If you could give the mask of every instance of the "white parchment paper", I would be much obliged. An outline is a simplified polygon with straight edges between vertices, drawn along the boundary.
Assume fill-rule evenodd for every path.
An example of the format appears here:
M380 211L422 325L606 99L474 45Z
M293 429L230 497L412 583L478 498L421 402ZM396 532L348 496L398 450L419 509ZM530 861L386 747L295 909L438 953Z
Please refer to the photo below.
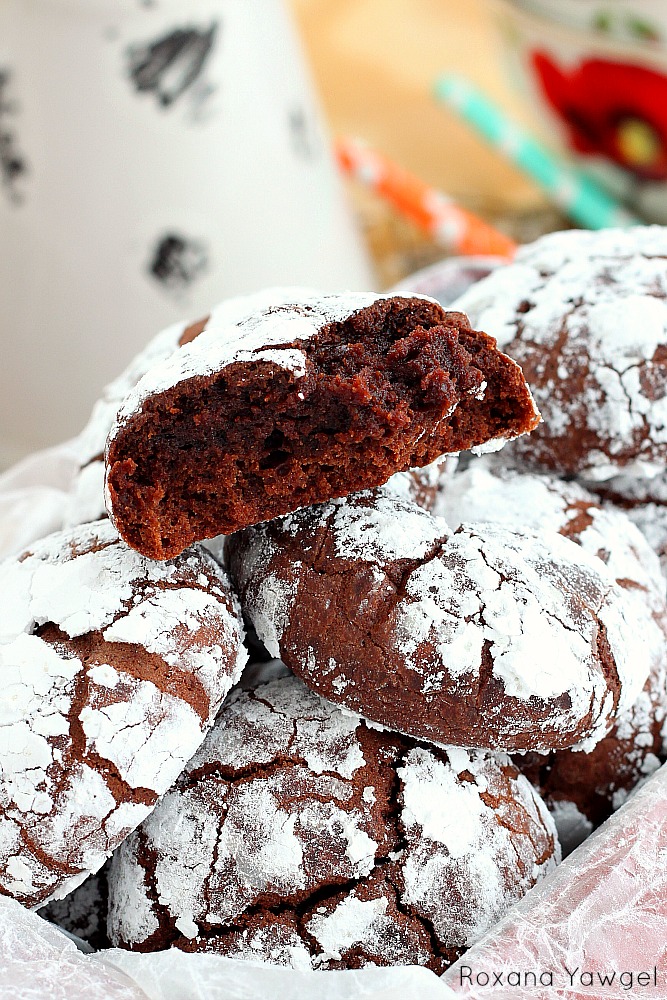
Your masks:
M449 1000L458 996L429 970L417 967L393 968L368 968L357 971L327 972L301 972L273 966L236 961L213 955L189 955L176 950L148 955L141 955L114 950L94 956L95 961L111 971L121 970L129 975L139 984L150 1000L270 1000L282 998L292 1000Z
M0 896L0 1000L146 1000L147 995L120 970L93 961L93 957L82 954L73 942L56 928L8 897Z
M572 1000L613 1000L625 996L667 999L667 763L547 878L523 898L506 917L442 977L462 996L484 1000L512 1000L523 996L541 1000L562 996ZM523 989L508 983L511 972L536 972L537 986L526 986L526 977L520 977ZM540 985L540 976L546 980L551 970L554 985ZM636 978L647 972L651 982Z
M75 442L67 442L53 448L32 454L7 471L0 475L0 558L22 552L29 544L63 527L69 500L68 492L79 467L76 455Z

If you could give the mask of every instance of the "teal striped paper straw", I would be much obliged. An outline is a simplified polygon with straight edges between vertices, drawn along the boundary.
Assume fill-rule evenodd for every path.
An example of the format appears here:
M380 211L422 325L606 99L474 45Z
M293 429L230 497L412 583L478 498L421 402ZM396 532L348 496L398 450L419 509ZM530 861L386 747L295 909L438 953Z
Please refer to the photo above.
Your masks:
M595 181L580 170L572 167L547 149L509 118L469 81L457 75L445 75L435 83L435 97L450 107L466 122L475 128L495 148L533 179L572 220L586 228L595 229L617 226L625 227L641 224L641 220L626 210Z

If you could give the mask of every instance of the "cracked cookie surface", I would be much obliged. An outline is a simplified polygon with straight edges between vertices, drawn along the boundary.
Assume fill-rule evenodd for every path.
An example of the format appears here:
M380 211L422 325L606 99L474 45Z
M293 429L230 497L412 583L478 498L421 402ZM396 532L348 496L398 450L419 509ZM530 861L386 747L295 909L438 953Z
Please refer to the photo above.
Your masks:
M540 790L555 818L564 852L572 850L591 831L619 807L633 788L660 766L659 756L667 750L667 608L664 595L664 581L657 556L636 526L619 510L603 506L581 486L551 476L524 474L498 468L493 460L480 460L449 480L439 492L435 508L454 530L463 521L491 521L515 529L525 527L539 533L545 541L551 533L561 533L604 562L632 606L632 627L635 645L651 663L650 675L635 702L621 714L610 733L589 753L562 750L546 755L532 753L514 758L516 764Z
M617 715L635 701L650 671L649 659L633 641L629 602L602 561L556 534L545 543L536 535L489 524L464 526L453 533L444 521L411 504L377 493L364 493L296 513L236 534L228 543L229 566L246 615L271 655L278 656L317 693L389 728L438 743L518 751L594 746L611 729Z
M462 750L426 748L407 738L369 728L362 720L320 699L295 678L287 677L234 696L219 715L214 728L173 789L114 856L110 877L109 935L115 944L145 952L171 946L306 968L357 968L367 964L421 964L441 972L557 862L559 851L553 825L543 803L506 757Z
M494 272L465 293L455 306L466 311L474 325L482 325L521 366L542 414L543 422L527 443L517 440L510 450L527 467L605 479L624 471L642 475L654 475L667 467L667 230L656 226L594 232L573 231L551 234L519 250L515 262Z
M0 665L4 682L0 715L0 891L31 907L65 895L101 866L118 844L150 811L204 739L227 692L238 679L246 659L239 608L223 569L205 551L194 548L172 563L151 564L124 545L108 520L44 538L26 555L0 563Z

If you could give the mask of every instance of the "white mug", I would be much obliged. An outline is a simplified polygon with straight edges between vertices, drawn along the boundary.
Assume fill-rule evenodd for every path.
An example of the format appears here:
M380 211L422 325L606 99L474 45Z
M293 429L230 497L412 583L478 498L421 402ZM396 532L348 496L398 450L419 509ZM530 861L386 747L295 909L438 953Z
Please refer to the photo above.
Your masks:
M295 34L280 0L31 0L1 0L0 11L0 463L78 432L101 388L162 327L181 318L196 318L222 298L276 284L300 284L332 290L373 287L369 264L349 216Z

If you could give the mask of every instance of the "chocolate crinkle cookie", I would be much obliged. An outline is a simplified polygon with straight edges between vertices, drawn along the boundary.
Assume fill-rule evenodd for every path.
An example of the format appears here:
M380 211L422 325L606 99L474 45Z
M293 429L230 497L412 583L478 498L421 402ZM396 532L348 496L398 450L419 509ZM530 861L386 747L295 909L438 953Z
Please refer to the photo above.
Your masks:
M602 560L620 585L630 592L642 594L637 608L667 617L664 581L657 556L644 535L622 510L602 505L599 498L579 483L562 479L552 475L523 473L503 467L500 461L492 456L473 460L465 470L439 482L432 508L433 513L444 518L452 530L464 523L494 522L518 530L523 528L547 537L557 533L575 542L588 553Z
M622 472L649 476L664 471L667 463L667 229L657 226L595 232L572 231L552 234L520 249L513 264L499 269L467 291L455 305L468 313L473 324L481 326L498 339L499 346L520 364L543 416L543 423L529 439L512 445L512 454L529 467L567 474L582 474L601 481Z
M236 534L228 543L228 562L247 617L272 656L278 656L317 693L386 727L437 743L515 751L594 746L609 732L619 714L634 703L651 670L650 649L636 638L632 604L602 561L556 533L547 539L494 524L465 525L452 532L444 520L397 498L369 492L304 510Z
M208 315L194 322L177 323L155 336L118 377L106 387L94 407L86 427L72 443L81 467L71 487L64 528L97 520L106 516L104 493L104 454L107 438L125 398L134 390L141 378L157 365L165 361L178 350L193 341L208 325ZM227 299L217 307L216 313L221 324L232 325L262 309L293 299L295 295L306 296L313 293L307 289L292 288L288 289L270 288L253 294Z
M142 821L200 745L228 691L239 678L246 659L239 608L224 571L207 552L194 548L170 563L153 564L124 545L108 520L47 537L24 556L0 563L0 667L4 681L0 713L0 891L31 907L68 894L99 868L130 831Z
M588 753L561 751L545 755L531 753L513 758L516 765L542 795L554 819L564 853L568 854L584 840L595 828L624 803L630 793L659 768L667 753L667 678L664 671L651 674L643 690L631 708L622 714L610 734Z
M556 865L560 853L552 821L537 793L506 757L455 749L429 749L406 738L372 729L356 716L343 712L314 695L296 678L285 678L233 697L222 710L213 729L174 787L114 856L110 876L109 936L115 945L143 952L174 947L303 968L330 969L382 965L420 964L440 972L483 934L524 893Z
M427 465L443 454L486 445L495 446L532 429L540 420L519 367L496 349L495 340L473 330L464 314L448 312L431 299L367 294L310 296L262 309L233 325L215 309L199 335L145 375L126 399L108 438L106 458L107 509L124 540L143 554L160 560L175 555L193 541L231 532L316 502L385 483L393 473Z
M621 714L610 733L588 753L563 749L545 756L533 753L515 757L515 763L539 788L555 818L563 850L569 852L622 803L632 789L660 765L659 757L667 751L667 610L664 583L657 557L637 527L619 510L604 508L582 486L552 477L523 474L498 468L487 460L477 460L464 472L451 478L439 492L435 507L453 529L464 520L491 521L516 529L523 526L538 532L546 542L550 533L561 533L604 562L624 592L632 610L631 622L637 648L642 647L651 664L650 676L635 702Z

